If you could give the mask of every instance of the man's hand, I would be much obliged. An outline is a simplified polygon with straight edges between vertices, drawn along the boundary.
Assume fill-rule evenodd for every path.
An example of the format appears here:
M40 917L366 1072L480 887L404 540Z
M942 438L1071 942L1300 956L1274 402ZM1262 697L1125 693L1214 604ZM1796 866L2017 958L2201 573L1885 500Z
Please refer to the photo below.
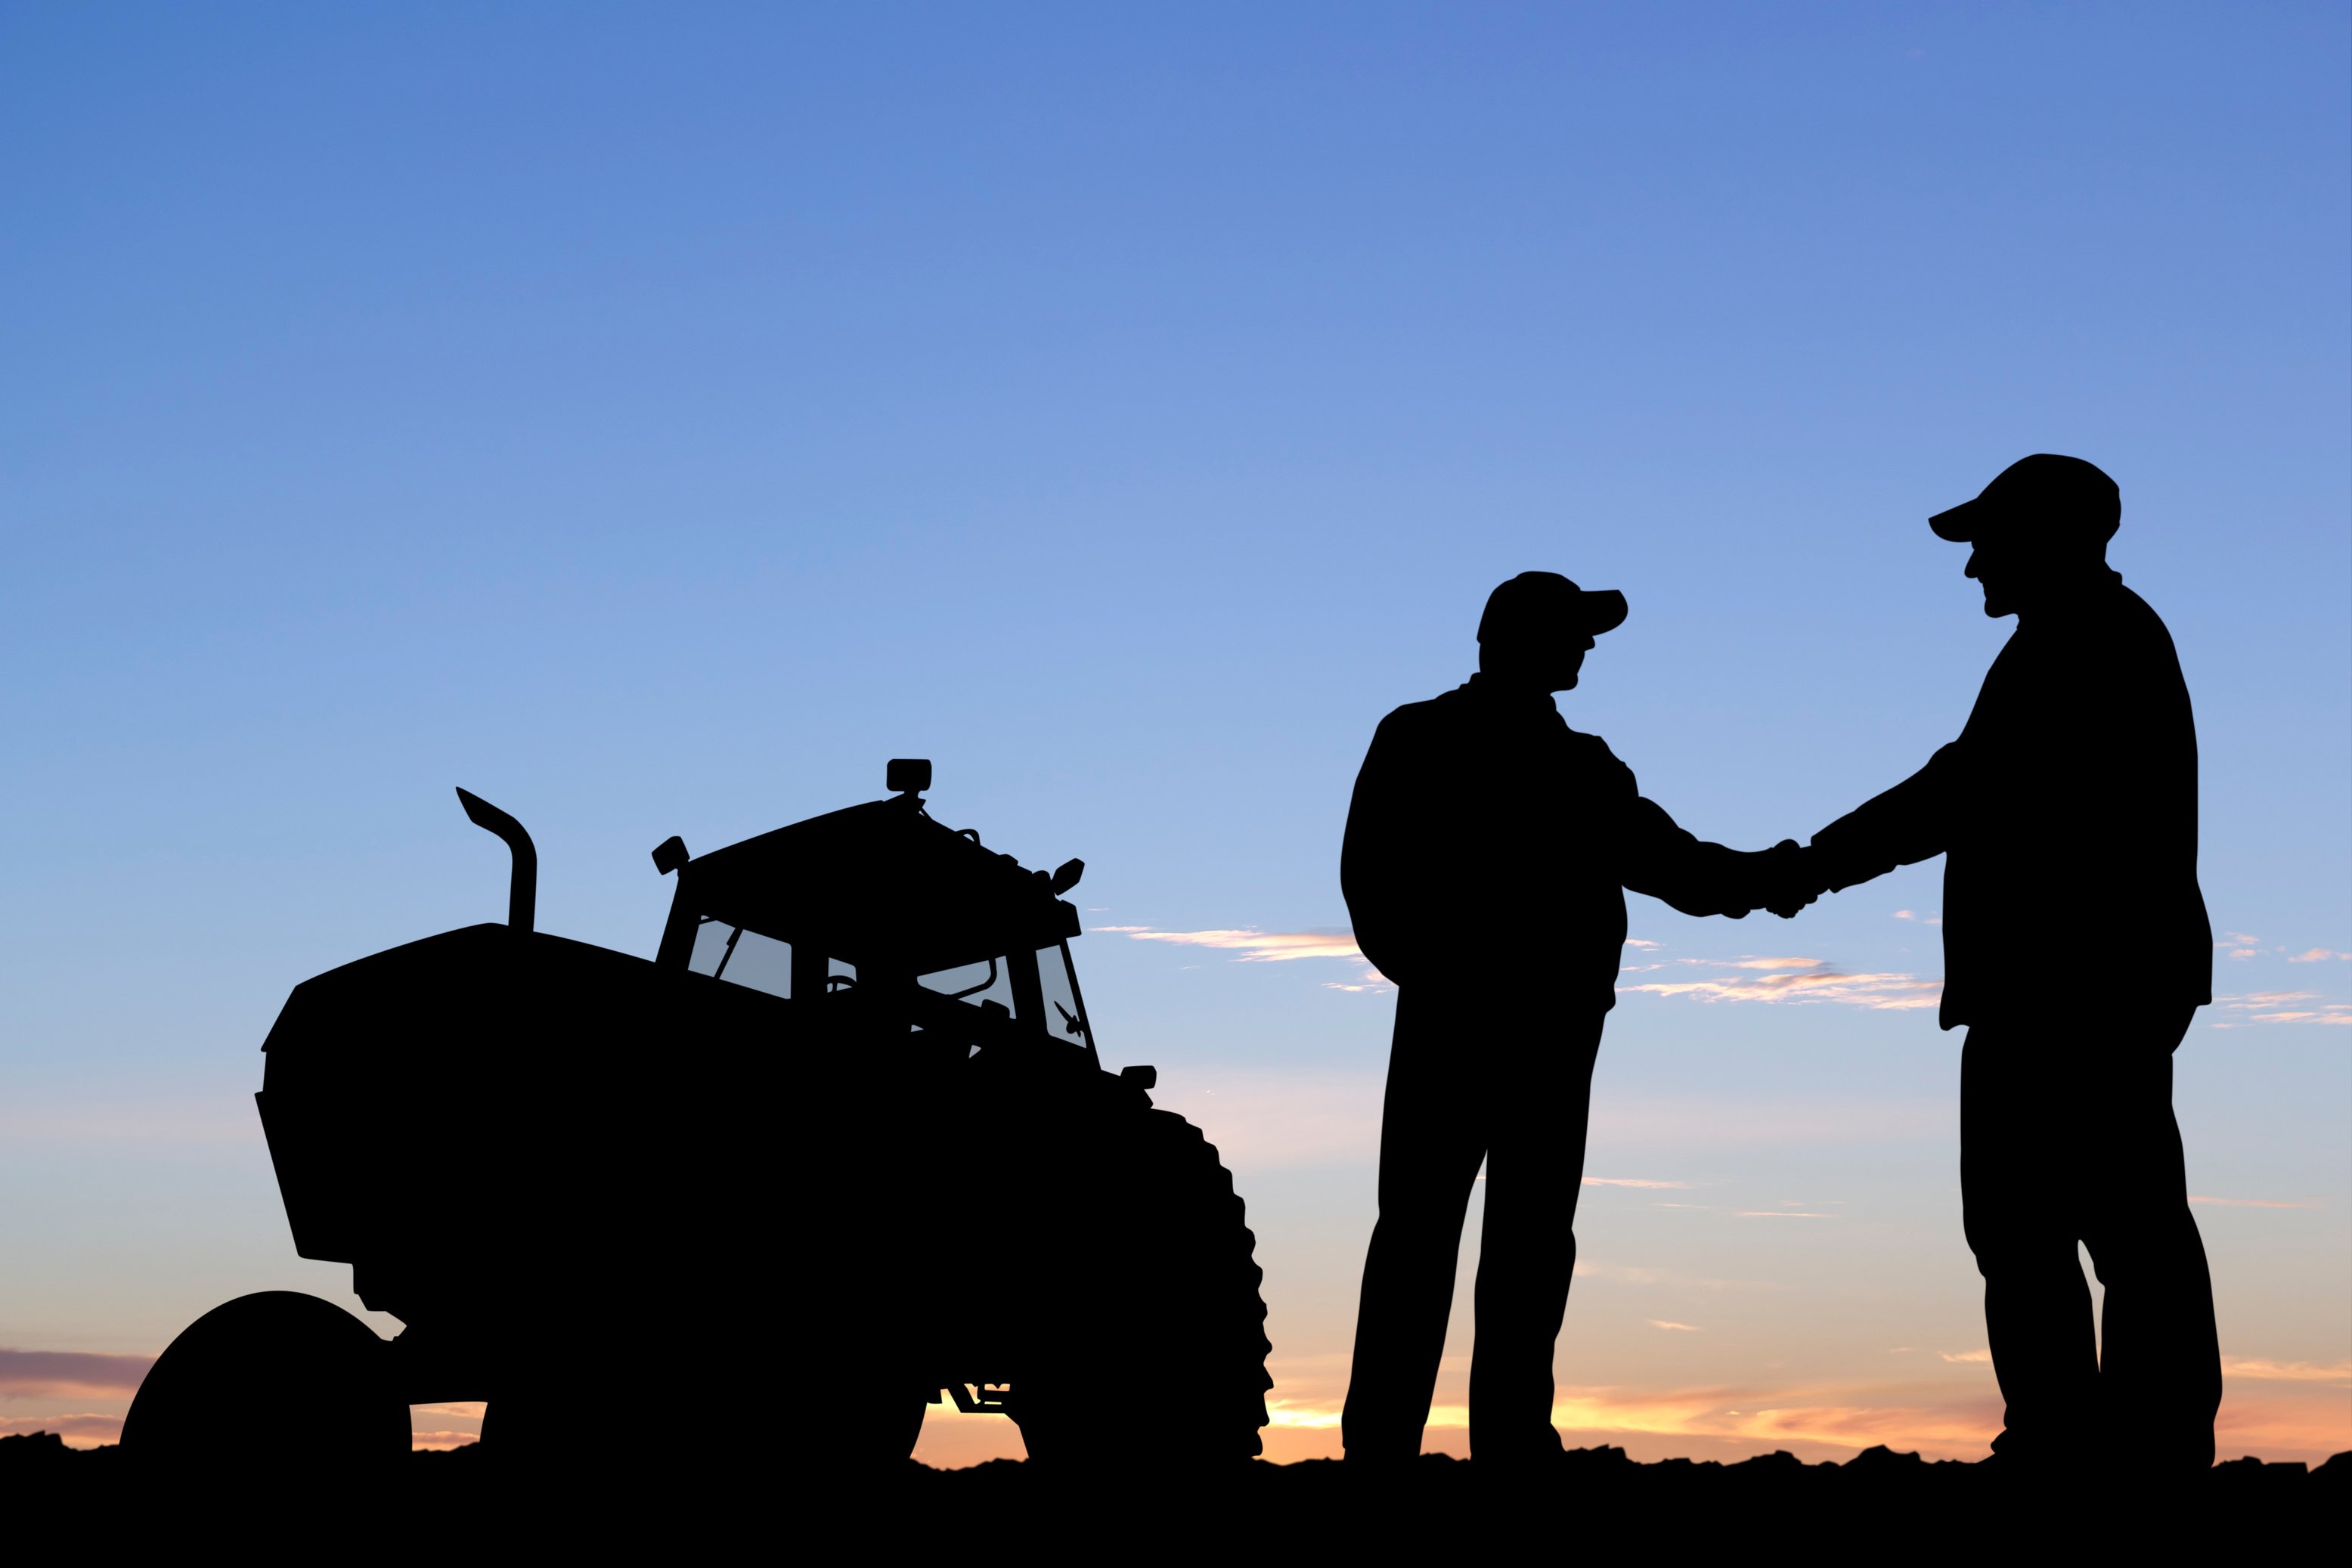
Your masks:
M1760 856L1763 877L1762 906L1783 919L1791 919L1805 907L1815 901L1824 888L1816 868L1814 852L1786 838Z

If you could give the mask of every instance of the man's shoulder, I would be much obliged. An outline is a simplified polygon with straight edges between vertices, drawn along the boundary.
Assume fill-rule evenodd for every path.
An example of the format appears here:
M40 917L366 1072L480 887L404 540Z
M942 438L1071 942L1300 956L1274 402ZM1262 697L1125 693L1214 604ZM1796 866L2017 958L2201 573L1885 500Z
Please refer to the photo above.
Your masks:
M1378 728L1381 734L1410 733L1458 721L1458 704L1452 700L1457 694L1450 690L1436 697L1403 704L1391 710L1381 720Z
M2138 594L2119 583L2116 587L2115 618L2125 636L2170 652L2174 646L2168 628L2157 611Z
M2117 580L2111 591L2099 596L2095 611L2068 628L2075 656L2099 668L2105 679L2130 680L2136 672L2168 681L2179 678L2178 652L2169 630L2157 611L2135 592Z

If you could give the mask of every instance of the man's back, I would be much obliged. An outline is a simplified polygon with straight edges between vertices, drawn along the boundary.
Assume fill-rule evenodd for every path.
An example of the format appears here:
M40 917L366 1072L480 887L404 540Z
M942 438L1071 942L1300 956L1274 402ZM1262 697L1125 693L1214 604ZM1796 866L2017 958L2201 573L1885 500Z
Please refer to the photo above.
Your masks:
M1839 888L1941 852L1948 856L1943 910L1946 973L1943 1026L2048 1006L2073 984L2021 950L2027 920L2069 919L2070 972L2099 973L2102 983L2144 1001L2193 1005L2210 1001L2211 932L2197 879L2197 748L2189 699L2171 639L2157 613L2112 574L2021 624L1988 674L1966 728L1917 774L1826 828L1813 839Z
M2078 963L2149 997L2192 1004L2209 1002L2212 934L2197 879L2197 749L2191 705L2172 641L2158 615L2118 579L2019 630L1992 668L1959 744L1968 765L1957 788L1946 896L1947 967L1953 983L1987 998L2011 989L2000 977L2013 970L2015 910L2077 910L2088 916L2069 937Z
M1611 1004L1626 926L1612 823L1636 794L1633 777L1599 738L1570 731L1549 696L1507 692L1475 677L1463 688L1393 710L1379 728L1356 784L1342 856L1341 879L1359 945L1391 981L1470 961L1489 977L1500 967L1548 986L1565 982L1573 995L1604 1010Z

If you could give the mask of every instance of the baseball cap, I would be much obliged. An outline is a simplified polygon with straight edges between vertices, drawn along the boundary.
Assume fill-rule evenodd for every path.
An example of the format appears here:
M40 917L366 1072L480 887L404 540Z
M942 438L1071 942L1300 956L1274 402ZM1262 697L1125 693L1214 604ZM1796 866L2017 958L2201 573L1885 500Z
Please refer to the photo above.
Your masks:
M1595 637L1615 628L1626 619L1630 608L1622 593L1613 590L1585 590L1559 573L1526 571L1498 585L1488 598L1476 635L1480 642L1570 628Z
M1991 533L2030 529L2045 533L2071 533L2103 542L2118 531L2120 516L2119 490L2114 480L2095 466L2079 458L2036 453L2018 460L1997 475L1976 498L1930 517L1930 526L1940 538L1956 542L1969 542Z

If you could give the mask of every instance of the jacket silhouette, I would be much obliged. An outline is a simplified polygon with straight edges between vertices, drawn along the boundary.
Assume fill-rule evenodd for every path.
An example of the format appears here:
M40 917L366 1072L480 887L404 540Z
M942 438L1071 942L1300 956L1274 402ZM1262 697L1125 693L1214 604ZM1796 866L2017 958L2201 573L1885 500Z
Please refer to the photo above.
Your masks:
M1342 853L1341 881L1359 947L1389 980L1402 984L1430 965L1456 966L1475 953L1478 969L1540 986L1549 1008L1605 1012L1612 1008L1628 922L1623 889L1653 895L1695 915L1749 912L1729 896L1747 873L1739 852L1697 839L1639 791L1634 775L1600 737L1569 728L1550 694L1533 686L1504 683L1483 672L1451 692L1394 710L1379 726L1357 780Z
M1931 520L1941 537L1975 545L1967 574L1983 582L1988 616L2020 615L2020 626L1991 667L1965 729L1916 774L1819 832L1806 853L1810 886L1835 890L1939 853L1945 854L1943 1028L1968 1026L1961 1083L1961 1176L1966 1235L1985 1280L1990 1349L2008 1409L1997 1456L2043 1468L2126 1444L2141 1462L2191 1470L2210 1465L2221 1383L2210 1274L2187 1196L2182 1145L2171 1105L2171 1058L2197 1006L2210 1001L2211 931L2197 879L2197 752L2190 700L2170 637L2156 614L2103 560L2121 511L2113 480L2081 459L2039 455L2011 465L1977 500ZM2095 1333L2076 1245L2083 1244L2106 1288L2104 1353Z
M1691 914L1746 914L1781 860L1699 841L1639 793L1633 775L1600 738L1569 729L1549 693L1575 686L1584 652L1627 613L1622 595L1585 592L1557 574L1528 573L1496 588L1480 627L1481 671L1461 689L1395 710L1380 725L1356 784L1342 856L1342 883L1360 948L1400 988L1381 1129L1378 1221L1367 1258L1342 1436L1349 1461L1402 1461L1418 1454L1442 1354L1467 1200L1483 1160L1487 1176L1470 1395L1471 1446L1480 1460L1533 1461L1560 1450L1551 1422L1553 1351L1570 1289L1591 1071L1622 961L1627 887L1656 895Z
M1945 1029L2042 1009L2096 973L2104 989L2187 1008L2210 1003L2211 930L2197 879L2197 750L2189 698L2170 637L2155 612L2105 566L2057 585L1997 656L1964 729L1916 773L1813 836L1824 883L1832 891L1940 853L1948 856L1942 912L1947 981L1938 1019ZM2098 913L2068 926L2066 964L2018 963L2016 930L2022 910Z

